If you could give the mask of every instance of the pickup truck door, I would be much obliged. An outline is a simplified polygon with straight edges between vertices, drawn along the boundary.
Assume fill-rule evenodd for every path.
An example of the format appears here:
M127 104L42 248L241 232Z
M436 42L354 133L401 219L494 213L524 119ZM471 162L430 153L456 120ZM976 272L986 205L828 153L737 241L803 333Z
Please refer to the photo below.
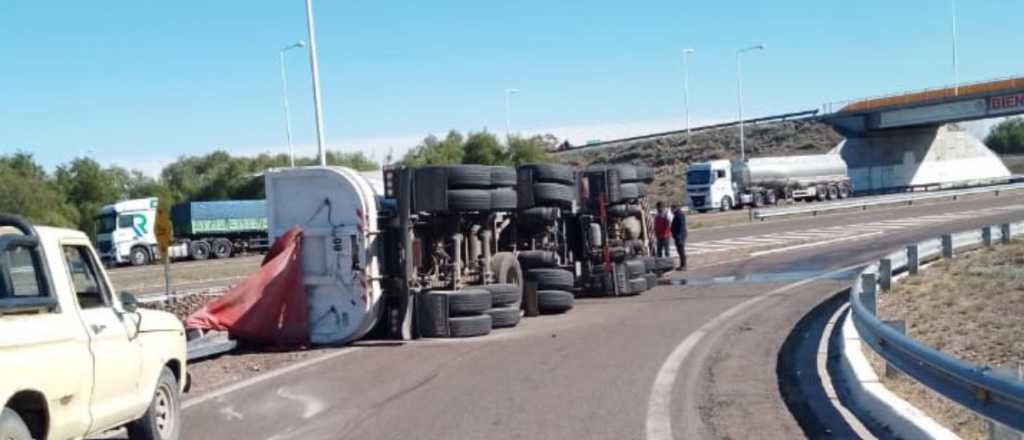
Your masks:
M90 339L89 345L93 360L94 384L90 407L93 418L91 431L113 427L139 416L149 401L140 396L141 345L136 333L135 322L114 308L111 289L101 272L98 260L88 243L62 242L62 248L68 277L76 297L82 322Z

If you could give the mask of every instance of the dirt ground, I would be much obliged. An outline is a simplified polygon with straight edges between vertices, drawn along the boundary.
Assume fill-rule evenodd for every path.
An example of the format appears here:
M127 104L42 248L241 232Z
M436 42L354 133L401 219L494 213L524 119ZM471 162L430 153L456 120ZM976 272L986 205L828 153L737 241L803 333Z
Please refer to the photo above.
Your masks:
M170 265L172 290L179 291L207 287L224 287L236 284L255 271L263 260L261 255L252 255L220 260L215 260L198 262L192 261L177 262ZM139 296L156 293L162 293L166 290L164 284L164 269L162 264L138 267L122 267L109 270L108 274L112 283L117 291L127 290Z
M954 260L937 262L917 276L903 278L896 283L891 293L878 295L879 316L885 320L902 320L906 322L908 335L927 345L967 361L996 368L1016 366L1018 361L1024 361L1024 284L1024 241L1015 241L1009 245L983 249L958 255ZM927 413L965 439L987 439L987 421L945 400L906 377L896 379L882 379L890 389ZM873 363L882 378L881 361L876 358Z

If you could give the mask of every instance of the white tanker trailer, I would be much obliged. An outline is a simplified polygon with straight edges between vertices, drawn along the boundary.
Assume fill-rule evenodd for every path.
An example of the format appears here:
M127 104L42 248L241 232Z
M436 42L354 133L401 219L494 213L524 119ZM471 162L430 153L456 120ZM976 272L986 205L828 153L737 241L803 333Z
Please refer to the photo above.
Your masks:
M744 161L716 160L689 165L686 171L688 203L692 209L702 212L715 209L725 210L747 206L757 207L776 204L782 201L818 201L847 198L853 191L848 175L846 163L838 154L755 158Z

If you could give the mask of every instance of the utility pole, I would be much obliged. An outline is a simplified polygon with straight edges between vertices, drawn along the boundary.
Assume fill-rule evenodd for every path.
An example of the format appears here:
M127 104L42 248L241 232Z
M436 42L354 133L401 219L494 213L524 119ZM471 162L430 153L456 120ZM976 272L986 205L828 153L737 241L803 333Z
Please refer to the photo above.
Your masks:
M292 140L292 133L289 102L288 94L287 79L285 63L285 53L292 49L305 47L305 42L301 40L280 50L279 54L281 74L284 108L286 123L286 134L289 150L290 166L295 168L295 159L294 148Z
M312 0L305 0L307 19L307 24L309 44L309 51L313 86L314 104L319 161L321 167L326 167L326 155L320 87L319 78L314 19L312 7Z
M763 44L749 47L738 50L736 55L737 65L737 81L739 117L741 161L745 161L745 135L744 130L743 107L742 76L741 61L741 57L744 53L755 50L763 50L767 47Z
M688 88L688 55L695 53L695 49L688 48L683 50L684 74L684 96L685 118L685 125L688 141L691 133L689 107Z

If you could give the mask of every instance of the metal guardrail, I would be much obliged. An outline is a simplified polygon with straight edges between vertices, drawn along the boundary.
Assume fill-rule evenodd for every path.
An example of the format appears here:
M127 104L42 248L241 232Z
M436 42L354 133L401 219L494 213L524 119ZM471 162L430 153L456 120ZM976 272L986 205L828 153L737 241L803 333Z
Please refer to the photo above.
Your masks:
M945 255L953 255L954 251L1007 241L1011 238L1024 235L1024 222L1006 225L992 226L978 230L964 232L922 242L890 255L862 272L860 278L851 288L850 299L853 322L864 341L889 364L935 392L983 417L1018 431L1024 431L1024 382L994 371L990 367L969 363L924 345L878 319L876 315L876 295L880 288L891 282L893 273L905 271L916 273L922 263L938 259Z
M1007 191L1024 190L1024 182L951 190L943 190L892 195L860 197L839 201L816 203L804 206L762 209L753 210L752 215L754 219L763 220L768 218L810 213L814 215L824 212L847 209L864 208L875 206L908 203L918 201L947 198L954 198L962 196L987 193L997 194Z

